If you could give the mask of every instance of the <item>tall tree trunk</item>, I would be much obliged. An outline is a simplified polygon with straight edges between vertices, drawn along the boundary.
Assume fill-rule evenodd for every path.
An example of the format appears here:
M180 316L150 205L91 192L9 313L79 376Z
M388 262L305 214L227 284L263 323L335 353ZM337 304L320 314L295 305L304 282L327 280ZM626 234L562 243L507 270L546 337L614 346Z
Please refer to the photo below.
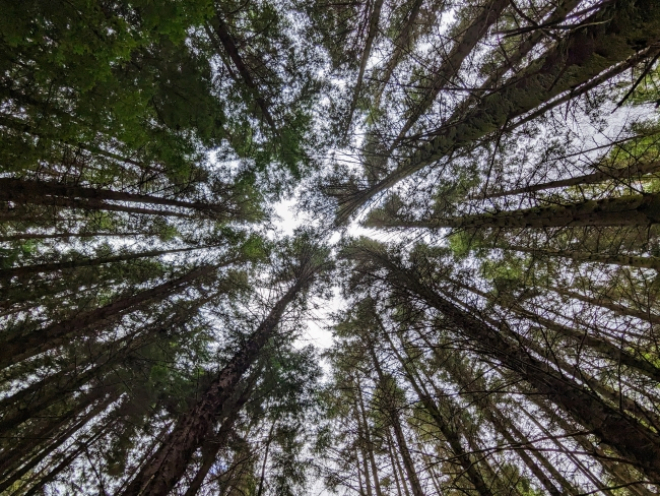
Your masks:
M37 453L30 459L26 460L26 456L21 456L19 461L24 462L17 470L11 471L7 470L6 464L3 464L3 475L4 479L0 479L0 493L13 485L67 441L86 424L109 406L112 402L116 400L116 396L110 395L101 401L93 408L72 426L63 433L53 439L50 439L46 447Z
M525 319L535 322L560 335L600 353L615 362L631 368L660 383L660 370L653 363L635 356L607 340L599 337L592 336L587 332L560 324L548 318L542 317L531 311L524 308L518 303L514 301L501 302L495 297L472 286L454 281L459 286L490 301L504 308Z
M481 496L493 496L492 492L486 484L481 474L478 469L478 465L465 450L462 445L460 435L454 427L451 420L444 417L436 404L426 390L424 390L419 379L409 366L407 361L398 351L387 331L381 323L382 335L386 338L393 352L401 364L407 379L420 399L425 408L433 419L436 425L448 443L454 456L458 461L467 477L470 482ZM376 360L375 353L370 345L373 360Z
M0 369L60 346L72 335L82 335L87 329L100 325L106 325L115 321L124 314L146 304L163 299L184 288L197 279L214 272L222 265L227 265L228 261L221 264L204 266L197 268L178 278L164 283L151 289L143 291L135 295L119 299L109 304L97 309L81 313L67 320L56 323L25 335L16 335L9 337L1 343L0 356Z
M424 496L420 482L414 466L414 463L407 444L401 423L399 411L393 402L394 398L386 398L387 405L386 407L387 411L385 412L393 430L402 458L404 467L406 471L407 477L412 489L413 496ZM377 372L380 384L385 388L386 380L378 359L375 353L372 355L374 366ZM394 393L390 391L386 393Z
M212 204L196 201L186 201L144 194L128 193L119 191L83 186L68 185L53 182L7 178L0 178L0 201L12 201L17 203L50 204L57 198L75 200L79 199L100 201L107 200L178 207L190 209L204 213L227 213L227 207L219 204ZM164 216L168 214L167 210L162 212ZM98 203L90 203L91 206Z
M644 227L660 223L660 193L641 195L631 195L560 205L543 206L517 210L469 215L453 218L443 218L435 217L419 221L382 218L377 210L364 224L373 227L436 228L449 228L470 230L489 229L538 229L594 226L605 227Z
M631 166L622 168L606 168L590 174L578 176L571 178L532 185L520 188L497 192L489 193L478 198L480 199L488 199L519 194L530 193L546 190L586 184L597 184L607 182L622 182L636 180L645 175L653 173L660 170L660 162L656 162L641 163L637 162Z
M361 384L358 376L357 381L357 392L359 408L365 437L369 459L374 480L374 485L377 496L383 496L383 494L378 473L378 469L376 463L374 451L374 447L369 430L369 427L366 414L366 410L363 398Z
M410 492L408 487L406 483L406 479L404 476L403 470L401 466L397 455L398 451L395 444L388 427L387 431L388 447L390 457L392 461L393 470L395 474L399 495L401 494L401 488L398 484L400 479L405 495L406 496L410 496ZM396 474L400 474L397 476Z
M145 235L154 235L157 233L133 232L118 233L106 232L90 232L86 233L57 233L51 234L29 233L16 234L14 235L0 236L0 242L10 242L23 240L40 239L60 239L67 240L70 238L84 238L107 237L121 237Z
M348 115L345 121L345 133L347 134L350 129L354 114L360 95L366 66L371 53L373 43L376 38L378 31L381 12L384 0L374 0L373 9L369 16L367 35L361 59L356 83L353 89L353 95L349 110Z
M371 259L378 262L389 271L388 280L391 285L420 298L443 315L451 325L472 341L479 344L480 349L488 356L502 363L532 385L540 394L544 395L567 412L578 422L643 470L653 480L660 480L660 440L659 436L628 416L605 403L579 384L561 375L545 363L535 358L522 349L507 342L498 330L462 310L436 293L421 282L420 276L409 269L401 267L380 250L363 248Z
M135 253L89 259L83 259L40 264L9 268L0 271L0 279L11 278L17 276L22 276L30 274L57 271L66 269L90 266L95 266L110 263L125 261L149 257L156 257L167 254L179 253L211 248L218 245L212 245L208 246L195 246L183 248L163 250L153 250Z
M599 295L596 299L571 290L558 288L554 290L560 295L576 299L594 306L598 306L609 310L618 315L635 317L653 324L660 324L660 316L647 312L634 309L627 306L616 303L610 298L604 295Z
M379 89L374 97L373 104L374 110L378 110L383 93L393 74L400 61L411 48L412 34L414 30L414 26L417 21L421 8L424 2L423 0L412 0L412 4L404 25L394 43L394 48L393 52L386 63L385 68L380 76Z
M245 404L249 399L251 395L258 376L257 372L261 372L261 368L257 368L253 374L245 382L245 387L238 397L232 401L227 402L225 416L216 434L213 438L206 440L202 448L202 463L185 493L184 496L196 496L210 470L216 461L217 455L220 450L226 447L227 441L233 429L239 414Z
M222 44L225 51L229 56L237 70L244 84L252 94L261 111L263 117L274 133L277 133L277 128L271 114L268 104L265 99L261 94L258 86L254 80L250 71L239 52L236 43L230 33L229 27L224 20L221 12L217 11L215 16L211 23L215 33Z
M342 223L348 220L353 213L377 194L391 187L403 179L465 146L470 146L504 127L514 119L534 109L564 92L577 88L609 68L636 54L640 47L649 47L657 40L660 34L657 9L654 2L636 3L632 0L617 0L603 3L593 14L584 20L580 27L574 29L510 82L498 90L482 98L481 102L461 119L444 126L435 133L433 138L408 157L400 161L398 167L382 180L366 189L341 195L337 222Z
M266 318L247 341L215 378L198 402L182 416L156 453L155 452L126 489L122 492L122 496L135 496L147 494L151 496L165 496L177 483L185 471L195 450L203 443L214 423L216 414L231 395L243 375L257 359L262 349L274 333L285 310L295 299L300 291L309 284L318 267L309 262L301 269L293 286L279 299Z
M660 271L660 258L653 256L648 257L623 254L613 255L598 253L592 253L575 250L556 250L532 248L516 245L503 245L497 247L506 250L511 250L525 253L529 253L536 256L568 258L577 262L583 263L594 262L613 265L634 267L639 268L648 268Z
M432 106L438 95L457 75L466 58L474 49L478 42L482 40L491 26L498 20L502 12L509 4L511 0L490 0L470 22L443 61L439 68L433 71L429 89L424 93L416 104L390 148L390 154L397 148L408 132L425 112Z

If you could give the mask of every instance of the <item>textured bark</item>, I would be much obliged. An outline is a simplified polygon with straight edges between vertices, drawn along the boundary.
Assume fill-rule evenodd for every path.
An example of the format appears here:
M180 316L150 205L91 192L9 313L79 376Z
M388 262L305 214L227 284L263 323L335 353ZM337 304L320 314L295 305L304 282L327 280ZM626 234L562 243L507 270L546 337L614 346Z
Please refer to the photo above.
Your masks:
M631 195L560 205L545 206L509 211L476 214L453 218L439 218L435 217L418 221L410 221L395 219L387 219L381 220L373 216L364 223L368 226L378 227L431 228L429 229L448 228L471 230L486 229L532 229L598 226L602 227L647 226L660 223L660 193L644 195Z
M496 360L515 372L533 386L538 393L545 396L567 412L578 422L635 464L653 481L660 481L660 437L633 419L605 403L592 393L579 384L562 375L547 364L535 358L521 348L508 342L497 329L462 310L439 295L421 282L419 275L399 265L383 252L370 249L367 256L389 271L388 281L391 285L419 298L438 311L457 329L468 338L478 344L483 353Z
M117 262L139 259L139 258L156 257L167 254L179 253L211 248L213 246L194 246L184 248L164 250L155 250L105 257L57 262L23 266L0 270L0 280L7 278L18 277L30 274L57 271L67 269L90 266L94 266Z
M149 459L127 488L122 492L122 496L136 496L140 495L161 496L167 495L183 475L196 449L202 444L215 422L215 416L232 394L241 378L258 357L261 350L274 333L281 318L288 305L294 301L298 294L310 281L316 269L308 264L299 274L294 284L277 302L266 318L259 326L252 336L221 371L205 392L200 400L186 413L182 415L173 430L164 441L159 449Z
M369 18L367 36L358 72L357 81L353 90L353 96L346 121L346 127L345 132L348 133L353 119L353 115L357 106L363 82L364 75L367 63L370 56L373 43L377 35L378 31L380 16L384 0L374 0L374 6Z
M430 87L415 106L390 148L390 154L397 148L408 132L425 112L432 106L438 95L457 75L464 61L473 50L479 41L483 39L489 29L499 18L502 12L509 4L511 0L490 0L473 19L461 34L439 68L431 75Z
M83 335L89 328L100 325L106 325L115 321L124 314L133 310L142 305L163 299L187 286L195 280L216 270L220 265L200 267L177 279L169 281L153 288L128 297L119 299L103 307L81 313L67 320L53 324L24 336L20 335L10 337L3 342L0 348L0 367L1 369L57 347L64 343L68 337Z
M216 460L217 455L220 450L226 447L227 441L241 410L250 397L255 380L247 380L248 383L244 390L235 401L229 402L228 411L219 428L216 434L213 438L206 440L202 448L202 463L195 476L183 496L195 496L201 487L205 479Z
M633 180L639 180L642 176L656 172L660 169L660 162L651 162L647 163L636 163L630 167L618 168L605 168L594 173L561 180L556 180L520 188L491 193L478 197L480 199L486 199L541 191L586 184L596 184L610 182L629 184Z
M406 440L401 423L399 411L391 398L387 398L386 415L389 420L397 442L405 470L412 489L413 496L424 496L423 492ZM377 357L374 352L372 355L374 366L377 371L379 382L385 386L385 377Z
M348 220L353 213L377 194L391 187L401 180L461 148L473 145L490 134L496 132L513 120L561 94L579 87L609 68L635 55L637 51L654 43L660 38L660 13L654 0L616 0L605 3L578 28L573 30L510 82L506 83L502 88L482 98L481 102L461 119L439 129L431 140L399 163L398 167L382 180L367 189L354 192L340 198L341 208L337 216L337 222L342 223Z
M576 250L557 250L532 248L516 245L503 245L498 248L532 254L536 256L568 258L577 262L584 263L594 262L613 265L634 267L639 268L648 268L660 271L660 258L653 256L648 257L623 254L613 255L598 253L593 253Z

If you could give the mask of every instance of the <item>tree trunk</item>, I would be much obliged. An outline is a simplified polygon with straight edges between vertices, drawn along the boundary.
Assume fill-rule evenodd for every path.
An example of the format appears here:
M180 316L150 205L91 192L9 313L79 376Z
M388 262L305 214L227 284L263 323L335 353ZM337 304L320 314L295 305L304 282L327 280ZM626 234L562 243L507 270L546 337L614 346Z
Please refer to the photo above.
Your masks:
M374 480L374 485L377 496L383 496L383 494L378 473L371 436L369 430L369 426L367 420L366 411L363 398L361 385L358 376L357 381L357 385L358 401L362 423L369 457L369 459Z
M299 273L295 283L280 299L249 339L221 371L205 392L202 397L188 412L181 416L174 429L168 436L155 454L153 454L128 487L122 492L122 496L135 496L147 494L151 496L165 496L177 483L185 471L194 452L203 442L215 421L215 416L233 392L241 377L255 361L264 346L274 333L287 306L294 301L300 291L308 285L317 268L309 262Z
M631 316L648 322L654 324L660 324L660 316L655 315L650 313L634 309L627 306L616 303L604 295L599 295L596 299L567 289L556 289L555 291L560 295L576 299L594 306L605 308L620 316Z
M28 453L24 453L19 459L20 462L25 462L19 469L12 472L7 470L6 464L3 464L3 476L9 476L0 482L0 493L10 487L19 480L63 444L67 441L81 428L104 410L117 398L112 395L104 400L99 402L97 406L92 409L70 428L55 439L49 439L46 447L42 450L34 455L30 460L25 460Z
M547 182L515 189L491 193L478 197L478 199L488 199L519 194L529 193L546 190L586 184L597 184L611 181L622 182L627 185L629 183L625 181L637 180L643 176L660 170L660 162L639 163L637 162L631 166L622 168L605 168L594 173L561 180L551 181Z
M391 349L401 364L407 379L420 399L425 408L434 420L436 425L448 443L454 456L458 461L467 477L470 482L481 496L493 496L492 492L486 484L481 474L478 469L478 465L464 449L461 442L460 435L452 424L451 419L445 419L436 404L427 392L422 387L418 382L419 378L409 367L406 360L401 356L386 330L381 324L382 333L390 345ZM376 360L375 353L371 347L373 359Z
M229 27L225 22L221 14L218 10L211 24L215 33L222 44L225 51L229 56L240 75L244 84L252 94L261 111L263 117L274 133L277 133L277 128L270 112L267 102L261 94L258 86L255 82L248 68L240 54L236 44L229 31Z
M388 280L391 285L418 296L430 306L440 312L451 324L468 338L476 342L486 355L500 362L531 384L540 393L568 412L573 418L638 466L653 480L660 480L660 437L633 419L606 404L581 385L563 376L546 364L506 341L498 330L468 314L436 293L420 282L420 277L408 269L402 268L382 252L374 249L368 249L369 256L389 270Z
M386 414L391 423L400 452L403 460L403 464L406 471L407 477L411 485L413 496L424 496L419 479L417 475L411 455L403 431L398 410L394 404L392 398L387 398L387 409ZM375 368L377 372L380 383L385 386L385 377L375 352L372 356Z
M133 310L137 307L151 302L161 300L184 288L197 279L211 273L227 262L217 265L200 267L189 272L183 276L132 296L117 300L101 308L81 313L67 320L53 324L24 336L20 335L7 338L2 344L0 351L0 368L4 368L60 346L73 334L82 335L86 329L102 324L107 325L116 320L124 314Z
M62 239L67 240L70 238L84 238L107 237L121 237L145 235L154 235L157 233L130 232L122 233L97 232L91 232L87 233L64 233L48 234L26 233L4 236L0 236L0 242L10 242L23 240L40 239Z
M82 199L100 201L107 200L178 207L190 209L205 213L227 213L227 208L222 205L172 199L150 195L131 193L91 187L69 185L52 182L32 180L25 180L10 178L0 178L0 201L10 201L22 204L28 203L52 205L55 198L60 198L74 200ZM162 211L162 215L169 215L169 211ZM101 204L93 202L89 205Z
M184 496L195 496L201 487L206 477L216 460L218 452L225 447L240 412L245 404L249 399L252 393L258 374L255 373L245 381L246 385L239 397L234 401L229 401L226 406L228 411L225 415L220 427L214 437L206 441L202 448L202 463L196 474L185 493ZM256 371L261 371L261 369L257 369Z
M345 132L346 134L350 129L354 114L359 98L363 82L364 74L368 60L370 56L373 43L377 35L378 31L381 11L384 0L374 0L374 4L373 9L369 17L367 36L364 48L362 55L356 83L353 90L353 97L349 109L348 116L345 121L346 125Z
M457 40L449 53L442 62L441 66L434 71L431 77L430 87L421 97L412 110L412 112L390 147L390 154L397 148L408 132L425 112L432 106L438 95L457 75L464 61L486 34L488 30L499 18L502 12L509 4L511 0L490 0L472 20Z
M582 263L594 262L613 265L634 267L639 268L649 268L660 272L660 258L652 256L647 257L631 255L612 255L597 253L591 253L574 250L555 250L530 248L514 245L505 245L497 247L506 250L510 250L548 257L560 257L567 258Z
M155 250L91 259L83 259L40 264L9 268L0 271L0 280L29 274L56 271L67 269L89 266L95 266L110 263L125 261L149 257L156 257L167 254L186 252L211 248L214 246L194 246L184 248L164 250Z
M609 2L604 2L596 12L583 21L580 28L574 29L510 82L498 90L482 98L481 102L464 117L440 128L431 140L419 148L410 156L400 161L398 167L386 177L367 189L352 192L340 198L341 207L336 219L339 224L347 221L357 209L379 193L391 187L403 179L463 147L470 146L504 127L516 117L523 115L564 92L574 89L594 78L610 67L635 55L639 48L651 46L658 39L660 32L657 9L653 2L637 4L631 0L616 0Z
M544 206L518 210L476 214L453 218L432 218L416 221L380 218L378 210L365 222L365 226L380 227L427 228L432 229L447 228L471 230L490 229L537 229L597 226L602 227L646 227L660 222L660 193L640 195L632 195L561 205Z

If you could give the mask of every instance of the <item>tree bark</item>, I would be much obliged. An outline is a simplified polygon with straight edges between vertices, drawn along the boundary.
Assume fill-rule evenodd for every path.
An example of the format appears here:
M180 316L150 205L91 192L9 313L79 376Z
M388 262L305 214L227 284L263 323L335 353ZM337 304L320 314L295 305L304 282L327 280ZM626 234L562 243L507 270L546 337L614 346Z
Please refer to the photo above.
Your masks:
M563 376L546 364L505 340L501 332L457 307L420 282L420 278L409 269L403 268L393 261L383 251L363 248L371 259L389 271L388 281L391 285L419 298L438 311L457 329L468 338L478 343L483 352L517 373L538 391L567 412L579 423L592 432L645 472L652 481L660 481L660 440L659 436L628 416L606 404L581 385Z
M603 170L589 174L566 179L547 182L514 189L490 193L476 198L480 199L489 199L512 195L530 193L552 189L588 184L596 184L613 181L628 184L626 181L638 179L643 176L660 170L660 162L639 163L637 162L631 166L622 168L603 168Z
M447 228L471 230L486 229L537 229L593 226L608 227L644 227L660 223L660 193L642 195L631 195L560 205L544 206L518 210L476 214L453 218L444 218L434 217L422 220L407 220L380 218L377 212L368 218L364 225L372 227L393 227L438 229Z
M580 86L610 67L636 54L640 47L649 47L658 40L660 33L659 14L653 1L646 1L642 4L629 0L616 0L602 3L601 7L578 27L571 30L567 36L533 62L514 79L498 90L482 98L481 102L463 118L444 126L436 132L434 137L408 157L400 161L398 167L382 180L366 189L353 192L340 198L341 207L336 222L345 223L357 209L379 193L391 187L403 179L463 147L470 146L505 126L516 117L523 115L564 92Z
M233 392L242 376L258 357L261 350L274 333L281 318L288 305L294 301L300 291L309 284L317 268L309 262L299 273L293 286L283 295L246 343L220 372L198 402L180 418L175 427L155 454L154 453L126 489L122 492L123 496L147 495L152 496L166 496L183 475L194 452L201 444L214 424L215 416Z
M187 286L195 280L216 270L220 265L207 266L194 269L183 276L132 296L119 299L107 305L97 309L81 313L67 320L53 324L24 336L20 335L7 338L2 344L0 351L0 368L4 368L60 346L70 335L82 335L86 329L102 324L106 325L116 320L124 314L133 310L137 307L151 302L164 299L179 290Z
M9 268L0 271L0 280L30 274L57 271L67 269L90 266L94 266L111 263L139 259L139 258L156 257L167 254L186 252L211 248L214 246L193 246L184 248L164 250L153 250L135 253L129 253L120 255L90 259L83 259L40 264Z

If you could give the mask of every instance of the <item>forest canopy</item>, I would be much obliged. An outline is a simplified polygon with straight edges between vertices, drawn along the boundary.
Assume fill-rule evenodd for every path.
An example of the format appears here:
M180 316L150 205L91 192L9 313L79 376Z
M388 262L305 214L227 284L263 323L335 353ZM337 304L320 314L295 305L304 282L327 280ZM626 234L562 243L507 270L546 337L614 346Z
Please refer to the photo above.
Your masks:
M660 9L659 0L116 0L0 0L0 495L235 496L339 495L344 496L505 496L575 495L650 496L660 493Z

